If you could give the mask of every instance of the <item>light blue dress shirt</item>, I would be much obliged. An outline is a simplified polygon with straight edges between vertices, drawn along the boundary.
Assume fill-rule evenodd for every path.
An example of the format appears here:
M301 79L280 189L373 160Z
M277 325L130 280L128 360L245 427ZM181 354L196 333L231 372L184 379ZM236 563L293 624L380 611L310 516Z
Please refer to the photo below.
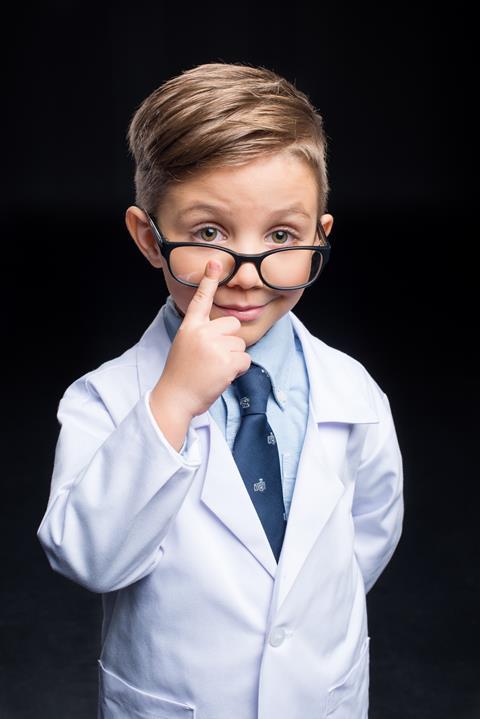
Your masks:
M305 436L309 402L309 381L301 344L293 328L288 312L276 322L257 342L246 349L252 360L267 370L272 382L272 389L267 404L267 417L276 438L280 461L284 502L287 518L289 513L299 460ZM231 450L241 421L240 410L234 388L230 385L210 407L209 412L216 422L224 435ZM173 299L170 294L166 301L163 315L167 332L172 343L183 318L176 309Z

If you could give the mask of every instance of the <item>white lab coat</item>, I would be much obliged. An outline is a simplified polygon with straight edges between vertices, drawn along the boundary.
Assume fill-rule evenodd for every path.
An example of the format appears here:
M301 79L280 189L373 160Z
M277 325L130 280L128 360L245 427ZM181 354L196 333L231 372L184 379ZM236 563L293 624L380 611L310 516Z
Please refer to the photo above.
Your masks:
M138 343L121 355L78 379L66 391L57 409L60 428L48 507L37 534L53 569L94 592L102 593L104 615L99 673L99 717L103 719L367 719L369 678L369 639L365 596L389 561L401 536L403 516L402 461L387 397L359 362L315 338L291 311L290 316L303 347L310 383L309 417L279 566L222 433L208 411L192 419L188 435L188 454L185 459L170 446L150 413L147 394L162 373L170 345L161 309Z

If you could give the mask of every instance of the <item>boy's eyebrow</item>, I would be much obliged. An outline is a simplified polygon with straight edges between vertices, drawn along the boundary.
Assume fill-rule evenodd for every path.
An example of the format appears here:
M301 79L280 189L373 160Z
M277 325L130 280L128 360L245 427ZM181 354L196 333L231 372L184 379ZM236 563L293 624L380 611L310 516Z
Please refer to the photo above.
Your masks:
M230 211L225 207L202 203L197 203L181 210L177 214L177 219L188 213L195 212L214 212L223 211L227 213ZM310 216L306 211L302 204L294 204L287 207L272 211L271 216L281 214L301 214L310 220Z

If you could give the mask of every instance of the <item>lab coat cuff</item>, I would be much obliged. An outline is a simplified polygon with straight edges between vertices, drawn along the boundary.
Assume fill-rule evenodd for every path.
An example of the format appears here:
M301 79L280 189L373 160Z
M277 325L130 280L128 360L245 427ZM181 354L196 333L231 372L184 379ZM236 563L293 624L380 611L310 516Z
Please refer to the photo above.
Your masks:
M186 437L182 446L178 452L171 445L160 428L152 412L150 405L150 401L151 389L144 393L144 403L151 423L159 439L169 452L176 460L180 459L185 466L194 467L198 467L201 462L198 436L196 430L189 425Z

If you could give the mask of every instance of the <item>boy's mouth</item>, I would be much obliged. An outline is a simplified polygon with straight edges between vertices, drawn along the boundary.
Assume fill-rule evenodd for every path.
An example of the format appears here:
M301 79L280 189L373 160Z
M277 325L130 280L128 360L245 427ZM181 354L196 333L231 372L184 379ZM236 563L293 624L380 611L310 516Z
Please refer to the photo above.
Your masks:
M250 321L258 318L262 313L266 305L254 306L241 306L237 305L225 306L215 304L221 311L227 315L234 316L242 321Z

